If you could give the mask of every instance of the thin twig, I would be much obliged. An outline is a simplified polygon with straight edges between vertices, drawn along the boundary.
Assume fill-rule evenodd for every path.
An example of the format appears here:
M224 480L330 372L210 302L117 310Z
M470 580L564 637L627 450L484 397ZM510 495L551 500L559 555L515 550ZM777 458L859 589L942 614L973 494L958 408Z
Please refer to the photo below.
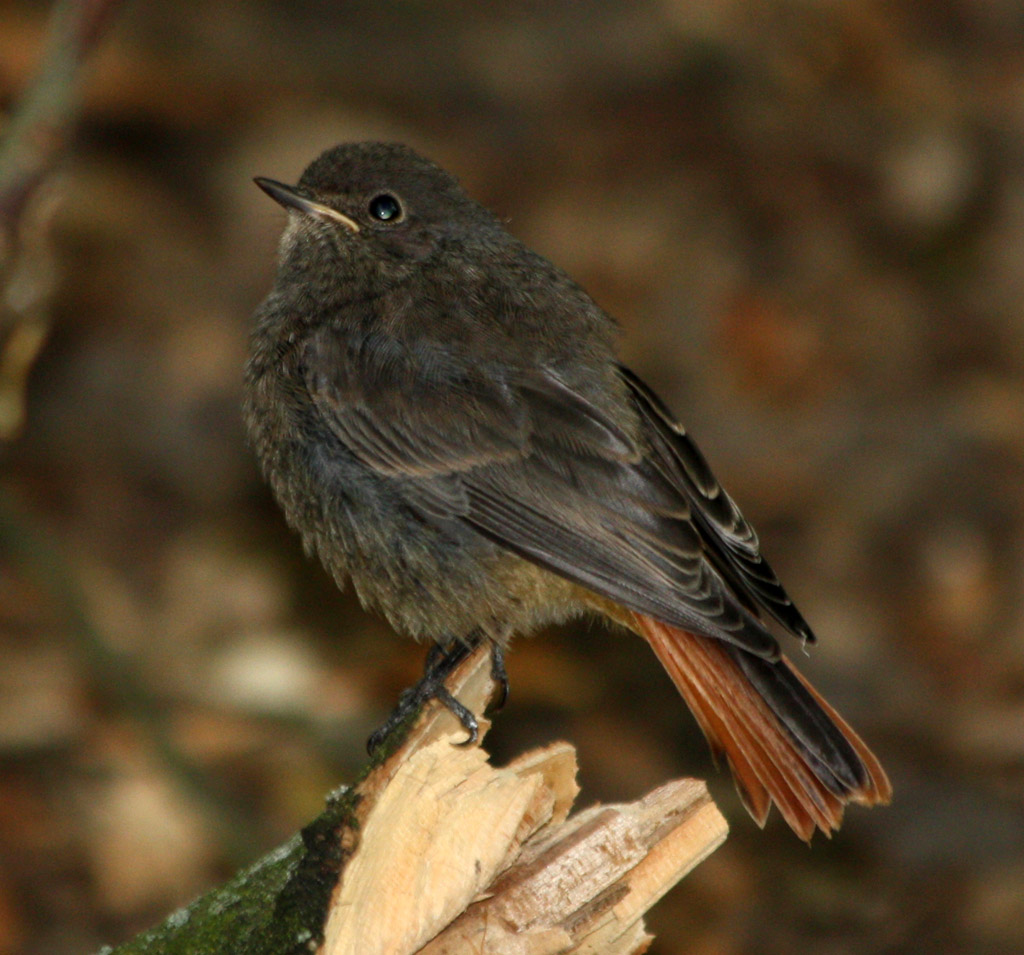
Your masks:
M49 328L49 305L59 278L50 238L50 224L56 204L48 199L46 186L61 156L65 153L80 110L81 91L85 64L112 20L120 0L63 0L54 8L39 69L7 123L0 128L0 440L11 440L21 432L26 416L25 393L28 376L47 339Z
M84 66L112 21L121 0L61 0L53 10L47 35L47 44L36 76L22 96L0 139L0 243L0 260L5 245L11 241L27 201L63 153L79 112Z

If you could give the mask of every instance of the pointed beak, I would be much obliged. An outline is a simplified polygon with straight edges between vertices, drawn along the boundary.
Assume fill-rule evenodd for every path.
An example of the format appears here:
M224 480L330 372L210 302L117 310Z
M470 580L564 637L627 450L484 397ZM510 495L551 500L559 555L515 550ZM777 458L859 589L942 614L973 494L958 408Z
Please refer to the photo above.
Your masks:
M308 198L300 193L296 188L266 177L255 177L254 182L268 195L286 209L298 211L303 214L339 223L354 233L360 230L359 224L351 218L328 206Z

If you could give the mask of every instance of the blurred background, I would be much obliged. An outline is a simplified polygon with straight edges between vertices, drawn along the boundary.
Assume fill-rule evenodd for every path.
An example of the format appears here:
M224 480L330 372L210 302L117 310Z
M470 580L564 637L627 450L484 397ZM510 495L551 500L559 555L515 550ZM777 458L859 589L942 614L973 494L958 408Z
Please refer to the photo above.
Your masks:
M774 815L762 833L747 818L667 678L635 639L588 624L517 641L509 658L512 696L487 742L497 760L563 737L579 746L581 802L633 799L673 776L705 777L733 826L729 841L654 909L655 953L1007 952L1024 949L1024 492L1024 7L1010 0L822 4L800 0L564 0L505 2L142 0L115 8L85 73L63 162L44 178L0 252L0 952L85 953L142 929L282 841L319 811L325 794L364 765L364 739L421 670L423 649L392 634L305 558L262 484L242 433L238 402L249 315L270 286L284 214L250 183L255 174L293 182L319 151L345 139L402 139L449 168L520 237L571 273L622 323L621 355L675 408L761 535L766 552L821 638L810 658L789 652L880 755L896 786L890 810L850 810L839 836L806 849ZM51 7L25 0L0 3L0 138L42 59Z

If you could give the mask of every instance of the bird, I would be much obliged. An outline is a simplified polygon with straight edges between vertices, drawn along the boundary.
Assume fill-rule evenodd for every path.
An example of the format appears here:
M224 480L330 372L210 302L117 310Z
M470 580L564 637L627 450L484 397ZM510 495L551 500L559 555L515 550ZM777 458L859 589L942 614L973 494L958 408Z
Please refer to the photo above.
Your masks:
M763 828L773 804L801 840L838 830L847 804L888 804L893 788L877 756L783 654L780 640L810 647L817 638L764 558L757 533L716 478L691 436L653 391L617 358L618 324L567 274L513 236L498 217L470 197L454 176L402 143L356 142L329 148L306 168L296 186L258 176L256 184L288 212L273 287L254 315L244 385L244 416L251 445L287 521L343 588L350 581L363 605L382 614L397 631L439 647L432 660L482 640L494 650L495 669L504 677L502 652L513 636L584 615L598 615L635 633L649 644L696 719L717 761L726 761L747 812ZM447 702L475 736L474 718L434 680L426 692Z

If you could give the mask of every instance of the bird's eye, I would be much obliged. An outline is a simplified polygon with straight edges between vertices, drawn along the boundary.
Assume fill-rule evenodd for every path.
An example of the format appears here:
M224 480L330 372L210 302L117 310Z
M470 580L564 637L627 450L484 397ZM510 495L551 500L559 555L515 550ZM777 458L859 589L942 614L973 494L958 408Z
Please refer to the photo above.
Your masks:
M394 222L402 217L402 208L398 200L390 194L382 194L372 198L368 206L371 217L382 222Z

